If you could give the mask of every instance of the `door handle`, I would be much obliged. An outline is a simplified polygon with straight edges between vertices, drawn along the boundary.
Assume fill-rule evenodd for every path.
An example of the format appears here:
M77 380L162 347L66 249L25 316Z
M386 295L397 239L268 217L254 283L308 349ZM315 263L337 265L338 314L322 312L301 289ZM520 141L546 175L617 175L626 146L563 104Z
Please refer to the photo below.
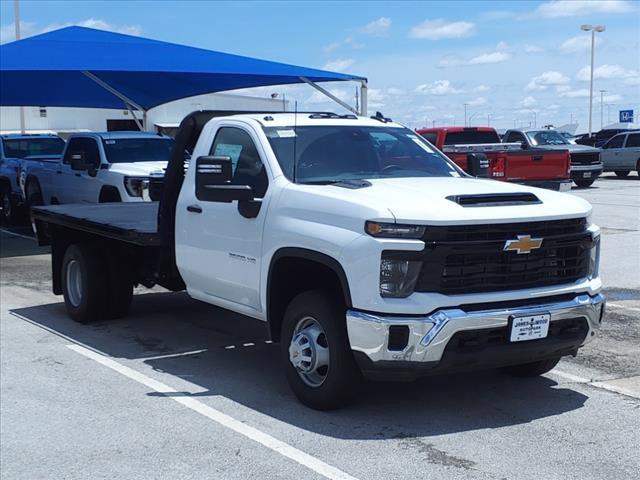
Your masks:
M202 213L202 208L198 205L190 205L186 207L187 211L194 213Z

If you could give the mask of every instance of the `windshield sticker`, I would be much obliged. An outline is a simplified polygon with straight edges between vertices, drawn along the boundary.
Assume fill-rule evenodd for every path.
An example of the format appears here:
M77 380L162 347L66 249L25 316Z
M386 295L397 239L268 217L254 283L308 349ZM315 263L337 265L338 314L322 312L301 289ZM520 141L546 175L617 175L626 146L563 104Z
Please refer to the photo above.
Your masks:
M114 140L105 140L105 144L111 145L116 144L116 141Z
M288 138L295 137L296 135L295 131L291 129L287 129L289 130L277 130L277 133L280 138Z

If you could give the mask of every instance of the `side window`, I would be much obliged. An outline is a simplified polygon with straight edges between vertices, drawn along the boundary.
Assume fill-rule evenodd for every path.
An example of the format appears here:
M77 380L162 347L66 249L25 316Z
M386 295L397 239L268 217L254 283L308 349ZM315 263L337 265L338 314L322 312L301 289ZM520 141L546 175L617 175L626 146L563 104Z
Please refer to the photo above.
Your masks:
M625 136L623 135L617 135L607 142L606 147L607 149L616 148L621 148L623 144L623 141Z
M420 135L424 136L422 137L424 138L433 145L435 146L437 139L437 134L435 133L424 133Z
M507 143L519 143L524 142L526 141L524 135L519 132L509 132L508 136L507 137L504 142Z
M91 138L71 138L69 141L65 155L62 162L66 164L71 164L72 155L82 154L84 157L87 164L93 165L98 169L100 162L100 157L97 142Z
M629 148L636 147L640 147L640 133L636 133L632 134L629 134L627 138L626 147Z
M248 185L252 187L254 192L254 198L263 198L266 193L268 185L268 179L265 167L261 160L255 145L248 133L241 129L233 127L222 127L217 133L209 155L218 156L230 156L232 163L232 184L241 185Z

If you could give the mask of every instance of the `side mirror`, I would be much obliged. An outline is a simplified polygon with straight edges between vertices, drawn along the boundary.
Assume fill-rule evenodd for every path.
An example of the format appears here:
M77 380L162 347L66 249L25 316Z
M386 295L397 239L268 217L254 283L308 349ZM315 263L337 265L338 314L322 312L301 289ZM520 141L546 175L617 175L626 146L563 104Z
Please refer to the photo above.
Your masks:
M471 153L467 155L467 173L475 177L482 178L489 178L489 161L486 155L481 153Z
M248 201L253 200L254 196L252 188L248 185L237 185L231 184L233 174L231 157L225 156L201 156L196 161L196 173L195 177L196 189L196 197L201 201L222 202L229 203L233 201Z
M521 141L520 144L521 144L521 148L524 149L528 149L529 147L527 142L525 141Z

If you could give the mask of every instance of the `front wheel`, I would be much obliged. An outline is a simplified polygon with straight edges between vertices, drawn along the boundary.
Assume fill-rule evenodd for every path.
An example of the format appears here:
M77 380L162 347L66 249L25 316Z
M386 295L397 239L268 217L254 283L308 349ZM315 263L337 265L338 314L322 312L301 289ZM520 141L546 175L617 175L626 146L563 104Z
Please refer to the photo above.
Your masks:
M518 377L530 377L542 375L552 370L560 361L560 357L557 357L549 359L525 364L504 367L499 370L510 375Z
M580 188L587 188L591 186L594 182L596 180L592 178L593 179L587 179L575 180L576 185Z
M281 354L288 382L295 394L302 403L316 410L327 410L344 406L352 400L360 383L361 375L350 348L346 327L344 306L327 290L315 290L299 294L293 299L286 310L282 325Z
M618 170L614 172L617 177L623 178L628 176L630 172L629 170L621 170L623 171Z
M0 221L2 225L9 225L13 224L16 218L16 205L14 200L9 189L0 187L0 206L2 210L0 214Z

